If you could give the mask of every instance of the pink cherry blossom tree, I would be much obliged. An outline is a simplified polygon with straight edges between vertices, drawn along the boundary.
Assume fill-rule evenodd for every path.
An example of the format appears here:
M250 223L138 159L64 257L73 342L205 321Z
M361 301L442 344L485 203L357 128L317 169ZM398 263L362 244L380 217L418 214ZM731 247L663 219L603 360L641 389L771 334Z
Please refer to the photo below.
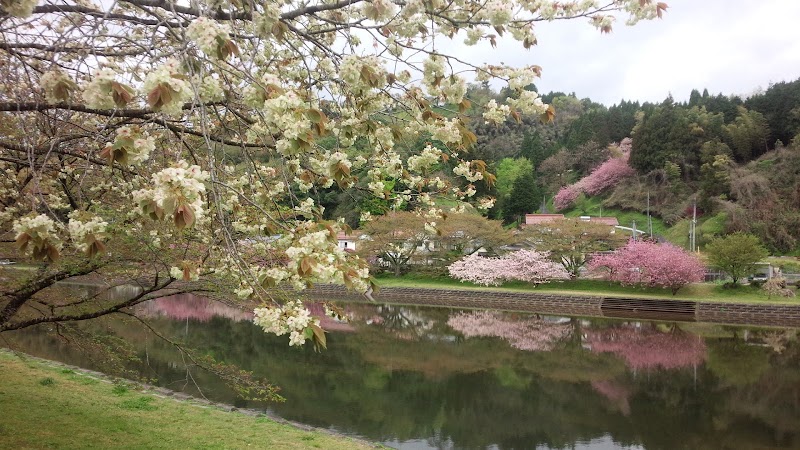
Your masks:
M554 207L558 210L562 210L567 208L571 206L575 201L581 193L581 189L578 183L571 185L562 187L556 195L554 199Z
M483 257L475 255L471 255L453 263L448 268L450 276L463 282L467 281L483 285L499 285L505 281L525 281L535 285L548 282L553 279L568 279L569 275L563 267L548 258L548 253L529 250L520 250L498 257Z
M703 281L705 272L705 266L695 255L691 254L680 248L668 243L656 243L649 241L630 241L627 245L610 254L594 256L589 264L590 270L597 272L606 272L608 279L628 285L642 285L670 289L674 296L682 286L690 283Z
M609 159L596 168L589 176L584 179L583 188L586 193L592 195L596 195L616 185L623 179L632 176L637 172L628 164L628 154L624 154L623 156Z
M626 137L613 151L615 155L594 169L591 173L574 184L560 188L554 199L554 205L557 210L562 210L571 206L582 192L592 195L596 195L615 186L623 179L635 175L635 170L628 164L632 140Z

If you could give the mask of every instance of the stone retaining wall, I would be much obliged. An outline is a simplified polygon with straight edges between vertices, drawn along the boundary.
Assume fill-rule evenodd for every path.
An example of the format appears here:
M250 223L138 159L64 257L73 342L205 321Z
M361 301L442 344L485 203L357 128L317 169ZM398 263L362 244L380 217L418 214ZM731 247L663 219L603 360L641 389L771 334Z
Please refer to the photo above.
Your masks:
M601 308L604 297L596 296L577 296L529 292L514 292L448 289L392 287L385 287L373 295L377 302L396 303L412 305L438 306L464 308L478 308L523 311L545 314L605 317ZM800 327L800 305L785 305L696 302L696 315L683 317L663 317L664 320L683 320L716 323L795 327ZM338 285L317 285L313 288L304 292L309 296L328 299L342 299L361 302L367 301L364 297L353 293ZM658 319L657 314L615 311L613 317L651 320Z
M769 305L722 303L706 303L700 302L697 308L697 321L705 322L777 326L800 327L800 305Z
M457 307L462 308L480 308L525 311L546 314L559 314L589 316L601 316L600 305L602 297L581 297L542 293L461 290L417 288L387 287L372 295L377 302L398 303L418 305ZM310 296L326 298L341 298L350 300L363 301L363 297L357 296L340 286L332 285L318 285L305 292Z

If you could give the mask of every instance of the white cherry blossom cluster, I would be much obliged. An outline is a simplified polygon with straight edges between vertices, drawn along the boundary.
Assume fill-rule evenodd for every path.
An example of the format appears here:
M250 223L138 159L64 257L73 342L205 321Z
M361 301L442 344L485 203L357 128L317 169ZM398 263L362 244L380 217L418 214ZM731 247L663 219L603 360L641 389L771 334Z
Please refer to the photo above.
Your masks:
M627 25L634 25L642 20L650 20L661 17L661 13L667 6L661 2L655 2L651 0L624 0L624 10L630 14L629 18L626 22Z
M80 252L84 253L88 252L91 244L95 241L100 241L106 237L106 231L108 223L100 217L95 216L85 221L78 220L76 217L71 217L68 223L68 229L73 246Z
M391 0L372 0L369 2L365 2L361 7L362 12L367 18L377 22L384 22L394 17L397 13L397 7Z
M463 78L455 75L450 76L445 78L440 82L439 91L444 100L452 104L457 104L461 103L467 90L466 82Z
M317 231L306 231L301 227L296 235L289 235L281 242L277 243L278 247L285 246L285 255L289 259L284 268L289 275L283 279L293 284L296 288L301 289L305 288L307 283L334 283L341 284L346 277L352 288L359 292L365 292L369 286L369 270L360 259L351 257L342 249L338 245L335 234L337 227L333 228L333 235L330 228Z
M175 279L179 280L190 281L198 281L200 276L201 267L192 267L195 265L192 263L185 260L182 264L183 268L175 266L170 267L170 276Z
M205 17L199 17L193 21L188 27L186 32L187 36L194 41L203 53L209 56L216 58L220 52L218 51L220 44L230 40L230 30L228 26Z
M613 15L597 15L592 18L591 22L595 27L603 32L610 32L616 19Z
M474 26L467 29L466 33L466 37L463 42L467 45L470 46L476 45L485 35L483 28L479 26Z
M510 106L506 104L498 105L496 101L493 99L486 104L485 110L482 115L485 120L486 124L492 123L496 124L503 123L507 118L511 112Z
M242 94L243 100L247 105L258 109L263 108L263 104L266 99L270 97L267 92L284 92L281 87L283 83L280 78L276 75L268 72L264 72L253 82L249 84L243 89Z
M459 118L451 118L453 119L438 120L434 123L429 125L428 130L434 139L441 141L446 144L460 143L462 139L462 135L459 126Z
M342 58L339 69L339 76L342 81L346 83L347 89L357 95L366 93L378 86L385 87L387 83L386 76L386 71L382 60L374 56L366 56L348 55ZM373 82L366 78L364 74L370 74L374 77Z
M438 164L442 154L441 150L429 144L418 154L408 157L407 164L408 169L415 172L424 173L431 169L434 165Z
M436 229L437 222L435 221L431 221L429 222L425 222L424 225L424 229L428 234L435 235L437 234L437 227Z
M128 163L136 165L143 163L149 159L151 154L155 149L155 141L154 137L149 135L146 131L137 126L124 126L117 129L115 142L106 145L110 145L124 148L127 152L128 156Z
M488 210L495 206L496 199L492 197L483 197L481 198L480 198L476 207L477 208L481 210Z
M527 86L533 83L538 76L536 70L532 67L522 67L520 68L508 68L504 71L504 75L508 78L509 87L514 90L521 91Z
M423 63L423 77L422 81L429 95L438 97L441 93L439 85L445 76L445 59L443 56L436 54L431 54Z
M31 16L39 0L0 0L0 6L11 16L22 18L27 18Z
M486 3L482 11L482 16L488 20L492 26L499 27L508 24L511 20L513 16L512 3L505 0L491 0Z
M26 235L33 244L33 247L41 247L49 245L61 250L63 245L56 231L56 223L45 214L40 214L33 217L29 216L20 218L14 221L13 226L13 230L15 234L15 239L18 241ZM29 253L34 249L29 244L26 251Z
M308 108L307 102L295 91L287 91L286 93L266 100L263 105L265 113L264 122L269 132L283 135L282 140L296 139L303 133L308 131L311 126L311 122L305 115L303 111Z
M380 179L380 175L390 178L401 178L402 176L403 166L402 161L398 153L388 150L373 156L371 160L373 167L369 172L373 179Z
M224 99L224 91L220 80L210 75L200 78L199 76L193 77L194 85L197 86L198 96L201 102L207 103L220 101Z
M253 25L257 34L262 37L271 37L273 34L273 26L278 23L280 16L280 2L263 2L261 5L263 9L261 12L253 12Z
M59 90L65 88L62 86L69 86L74 84L70 77L64 72L58 69L53 69L42 74L40 78L40 84L44 92L46 98L48 102L55 103L66 100L59 94Z
M375 130L373 137L371 135L371 140L376 146L376 150L387 149L393 149L395 144L391 129L389 127L381 126Z
M278 307L267 307L254 309L254 324L261 327L267 333L273 333L279 336L289 333L289 346L300 346L305 344L306 340L311 339L311 333L306 331L312 324L319 327L319 319L312 317L309 311L300 300L297 300Z
M196 165L189 166L186 161L181 160L171 167L166 168L152 175L151 179L152 187L148 189L144 189L132 192L132 196L139 206L139 212L144 215L148 213L146 208L153 202L161 210L163 215L169 216L175 213L180 206L190 206L196 221L201 221L204 217L205 211L203 201L203 195L206 189L204 183L209 178L209 174Z
M148 73L143 84L142 90L146 97L155 89L160 88L169 89L171 98L158 109L168 114L177 114L181 113L184 103L189 102L193 96L193 91L190 83L187 78L182 72L180 68L180 63L174 59L170 59L154 70Z
M463 177L469 181L474 182L483 179L483 173L476 171L472 171L470 161L461 161L453 170L453 174Z
M104 68L94 72L91 79L83 87L82 98L87 107L98 109L112 109L116 106L114 101L112 89L112 83L116 80L117 73L113 70L109 68Z
M313 219L316 211L320 214L324 211L324 207L322 205L318 205L315 209L315 204L314 199L310 197L300 202L301 203L293 208L299 214L308 219Z
M527 42L530 46L537 42L537 37L534 31L533 25L528 24L524 24L526 25L511 27L510 30L511 34L514 39L520 42Z
M534 91L523 90L519 94L518 99L510 98L507 99L507 103L521 113L526 114L536 115L544 113L547 109L548 105L544 104L538 94Z

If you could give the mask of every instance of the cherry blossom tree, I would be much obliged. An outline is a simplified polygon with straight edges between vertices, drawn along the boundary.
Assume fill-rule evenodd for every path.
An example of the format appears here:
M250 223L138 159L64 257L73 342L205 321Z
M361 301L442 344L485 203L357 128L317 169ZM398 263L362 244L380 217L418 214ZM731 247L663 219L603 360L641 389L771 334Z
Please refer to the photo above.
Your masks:
M518 250L499 257L483 257L474 254L455 262L448 267L450 276L457 279L484 285L499 285L506 281L524 281L535 285L549 282L553 279L569 279L569 274L561 265L550 260L548 253L529 250Z
M365 234L359 241L356 249L358 254L366 258L377 266L389 268L398 277L419 251L429 245L432 234L425 228L426 222L424 217L408 211L394 211L378 217L364 225L363 230Z
M612 250L626 243L627 238L619 233L614 233L612 228L605 224L577 219L559 219L551 222L526 226L520 233L527 243L537 249L550 252L550 258L561 264L571 277L576 278L587 261L587 257L597 252Z
M554 198L554 208L559 211L569 208L582 193L582 187L580 183L562 187L558 192Z
M302 304L277 297L273 288L283 282L300 289L317 282L343 283L363 292L371 283L365 262L337 247L336 234L344 228L340 221L323 221L323 208L313 196L318 188L361 189L392 205L419 204L429 226L448 211L435 205L437 196L445 195L488 209L493 200L475 197L475 183L493 180L484 163L463 158L476 139L469 121L497 123L528 113L550 120L555 112L533 92L523 89L540 75L539 66L516 67L465 60L442 44L444 36L471 45L496 45L500 35L526 48L536 45L538 23L566 19L584 20L602 32L609 32L616 17L626 17L629 24L660 17L668 6L651 0L565 1L433 1L353 0L264 2L139 0L1 0L0 5L0 129L9 131L0 137L0 220L22 255L45 264L41 270L11 286L0 300L0 332L37 324L89 319L129 308L148 299L193 290L192 283L207 281L210 289L228 288L240 297L265 304L255 312L256 322L268 332L289 333L292 345L319 336ZM58 281L88 274L140 285L140 294L114 302L62 303L38 295ZM515 94L504 100L473 105L465 96L468 76L479 82L500 80ZM419 140L422 135L434 142L404 160L394 146ZM37 295L45 308L28 308ZM434 176L433 168L446 169L448 177ZM454 111L445 118L436 105Z
M636 172L628 163L632 144L630 138L626 138L612 150L615 155L593 169L591 173L574 184L562 188L555 197L554 206L558 211L570 207L582 192L592 195L597 195L615 186L622 180L636 174Z
M674 245L667 243L656 243L649 241L630 241L627 245L610 254L596 255L589 263L590 270L605 272L610 280L630 285L642 285L670 289L673 295L686 284L704 281L705 266L697 257Z

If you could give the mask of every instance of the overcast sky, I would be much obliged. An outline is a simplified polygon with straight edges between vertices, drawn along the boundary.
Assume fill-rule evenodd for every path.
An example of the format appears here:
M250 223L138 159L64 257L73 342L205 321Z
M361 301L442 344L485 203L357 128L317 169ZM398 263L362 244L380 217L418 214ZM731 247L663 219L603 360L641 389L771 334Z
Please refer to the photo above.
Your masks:
M791 81L800 77L800 0L664 0L670 7L663 20L643 21L633 27L624 26L624 21L617 22L612 34L602 34L583 20L563 21L537 24L538 46L524 52L516 42L502 43L494 50L486 43L475 47L460 46L455 52L473 61L490 62L503 62L513 65L537 64L543 67L543 77L536 83L541 92L555 91L574 92L581 98L587 97L607 105L618 103L621 99L659 102L671 93L676 100L687 100L692 88L707 89L712 93L748 95L760 88L766 89L770 82Z

